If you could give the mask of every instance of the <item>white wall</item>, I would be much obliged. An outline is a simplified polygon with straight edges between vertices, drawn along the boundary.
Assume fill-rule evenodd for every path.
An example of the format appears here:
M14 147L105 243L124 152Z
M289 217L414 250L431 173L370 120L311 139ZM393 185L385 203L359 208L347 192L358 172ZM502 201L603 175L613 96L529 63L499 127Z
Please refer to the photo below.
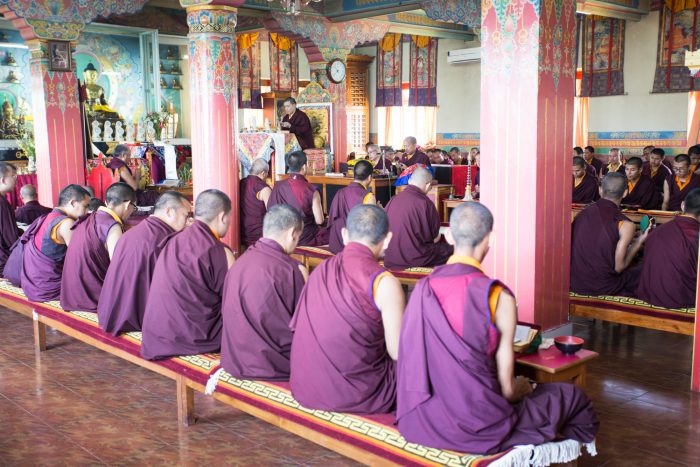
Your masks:
M687 115L687 93L651 94L657 54L659 12L652 12L639 22L626 21L626 30L624 65L625 95L619 96L594 97L589 99L589 132L634 131L685 131Z

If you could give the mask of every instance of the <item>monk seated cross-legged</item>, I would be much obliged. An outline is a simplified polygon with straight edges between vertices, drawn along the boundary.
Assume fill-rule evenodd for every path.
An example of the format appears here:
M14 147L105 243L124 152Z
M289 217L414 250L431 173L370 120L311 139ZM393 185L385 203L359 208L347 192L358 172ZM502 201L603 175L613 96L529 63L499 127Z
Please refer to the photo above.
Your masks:
M226 194L211 188L200 193L196 200L193 224L171 238L158 256L153 274L142 325L142 342L141 353L144 358L152 360L173 356L192 355L219 351L221 342L221 303L225 277L234 260L233 252L219 239L228 231L231 220L232 202Z
M105 206L76 222L72 229L72 237L65 256L61 285L60 303L65 311L85 311L96 312L106 273L118 242L124 231L124 224L135 208L135 191L127 184L119 182L110 186L105 193Z
M616 148L612 148L609 152L608 159L608 164L602 168L602 174L603 176L609 173L614 172L625 174L625 166L622 159L623 155L620 149Z
M578 156L573 158L573 184L572 203L581 204L589 204L599 199L599 193L598 180L595 175L588 172L586 167L593 167L585 163L583 158Z
M329 241L329 248L332 253L336 254L343 250L344 246L341 233L345 225L348 214L353 207L359 204L375 204L376 200L374 195L368 188L372 180L373 170L372 164L368 161L364 160L359 160L354 167L354 182L338 191L333 199L329 212L329 216L328 223L330 236Z
M268 201L268 208L278 204L287 204L298 210L302 215L304 226L299 242L300 246L316 246L328 244L328 230L320 227L324 220L323 208L320 195L314 186L306 180L305 176L307 169L307 158L305 153L301 151L294 151L287 156L287 163L289 170L289 178L276 182Z
M292 340L290 384L293 396L306 408L333 411L363 413L386 413L393 409L395 401L395 362L398 352L399 335L404 305L404 294L399 281L377 262L391 238L387 216L379 206L359 205L351 209L343 235L345 247L341 253L325 261L312 272L302 293L290 326L294 333Z
M666 203L668 202L670 185L672 178L672 172L664 163L665 157L665 153L663 149L659 148L654 148L649 154L647 163L645 163L642 173L652 179L657 190L661 195L661 199Z
M4 268L10 254L11 248L18 239L21 232L17 229L15 213L6 198L6 195L14 190L17 177L17 172L15 166L6 162L0 161L0 277L2 277Z
M651 232L645 246L644 258L641 275L636 297L654 305L669 308L694 308L696 303L698 248L698 242L700 231L700 189L694 189L687 196L682 204L683 216L677 216L672 220L657 227Z
M439 215L433 202L425 194L430 190L433 176L426 168L418 168L412 174L406 189L392 198L386 206L386 210L393 235L393 239L386 251L385 260L385 267L393 269L403 269L411 267L429 267L444 264L452 252L452 246L445 243L440 242L440 224Z
M240 181L240 213L241 241L243 245L248 246L254 245L262 236L263 222L271 192L271 189L264 180L268 177L269 168L268 163L263 159L258 158L253 161L249 175Z
M680 211L682 202L690 191L696 188L700 188L700 176L691 170L691 161L689 157L684 154L677 155L673 162L673 169L675 176L670 178L667 182L669 186L669 200L664 202L663 210L672 211Z
M63 267L68 246L71 242L73 232L72 228L76 221L86 214L89 201L89 193L78 185L67 185L60 193L57 207L36 222L25 234L29 234L23 251L22 266L20 277L20 282L24 292L28 299L35 302L44 302L60 299Z
M583 210L574 220L572 224L570 287L573 292L590 295L614 295L633 296L639 279L640 267L630 265L646 239L650 229L643 232L635 239L636 226L620 211L620 204L627 192L627 178L620 173L611 172L602 179L601 199Z
M288 327L308 274L306 268L290 256L296 246L303 227L302 219L297 210L287 205L277 205L270 208L264 219L263 236L239 258L226 276L222 305L223 332L221 351L221 362L224 369L237 378L287 381L289 377L289 359L293 332Z
M641 159L637 157L632 157L625 163L625 171L628 182L628 192L621 202L622 205L637 207L647 210L653 210L660 209L662 204L662 197L651 178L643 174L643 163Z
M486 276L479 265L488 252L493 219L488 209L479 203L469 202L454 208L450 218L450 232L446 234L448 241L454 244L455 252L446 265L436 268L431 275L418 282L408 302L401 332L398 363L397 408L398 429L407 441L441 449L483 454L497 453L518 445L540 444L557 440L560 436L584 443L594 442L598 427L598 421L590 401L579 387L569 383L532 384L524 377L514 377L514 357L513 342L517 321L517 309L514 297L503 284Z
M24 205L17 208L15 213L17 222L28 225L35 221L38 218L51 212L51 208L43 206L37 201L38 197L36 187L30 184L26 184L21 187L20 192L20 196Z
M118 243L104 281L103 289L98 302L98 321L103 330L116 336L123 332L140 331L156 260L159 254L172 234L184 229L192 205L185 196L175 191L165 191L156 202L154 213L124 234Z

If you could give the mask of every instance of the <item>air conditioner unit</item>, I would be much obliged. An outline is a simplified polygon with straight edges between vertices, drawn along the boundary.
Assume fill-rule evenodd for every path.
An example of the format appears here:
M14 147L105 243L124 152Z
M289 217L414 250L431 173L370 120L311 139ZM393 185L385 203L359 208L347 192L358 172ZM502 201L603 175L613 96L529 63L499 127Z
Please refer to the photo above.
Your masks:
M478 62L480 61L481 53L481 47L474 47L472 48L458 49L456 50L448 51L447 60L448 64L460 64Z

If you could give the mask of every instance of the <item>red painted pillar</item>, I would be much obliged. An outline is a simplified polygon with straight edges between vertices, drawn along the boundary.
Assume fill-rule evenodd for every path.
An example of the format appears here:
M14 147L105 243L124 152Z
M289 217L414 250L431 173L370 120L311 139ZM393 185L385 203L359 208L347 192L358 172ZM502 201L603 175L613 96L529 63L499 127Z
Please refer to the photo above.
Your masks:
M238 131L237 112L235 42L236 9L228 5L210 5L187 7L187 20L189 28L189 51L191 98L191 128L194 196L207 189L216 188L228 194L233 202L232 220L229 232L223 240L237 252L240 248L239 217L239 164L237 154L237 135Z
M530 3L511 2L499 9L492 3L482 11L481 134L482 201L495 215L495 241L485 265L489 273L505 282L517 295L520 319L537 323L548 329L567 322L570 260L571 190L570 156L573 139L573 118L575 38L575 0L554 0L550 2Z
M700 392L700 321L696 312L694 339L692 359L691 387L691 391ZM696 294L696 310L700 309L700 294L697 293L700 291L700 276L698 276ZM700 266L700 259L699 257L698 265Z
M39 202L44 205L53 206L57 201L60 190L70 183L85 185L85 164L83 152L83 131L81 119L77 79L74 70L63 72L50 71L49 66L47 42L39 39L26 40L31 53L30 61L32 102Z

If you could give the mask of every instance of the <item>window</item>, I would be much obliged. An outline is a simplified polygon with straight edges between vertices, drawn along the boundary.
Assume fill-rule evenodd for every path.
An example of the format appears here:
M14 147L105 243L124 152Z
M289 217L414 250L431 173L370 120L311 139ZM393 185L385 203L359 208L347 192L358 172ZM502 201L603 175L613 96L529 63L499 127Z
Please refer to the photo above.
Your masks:
M436 140L436 123L437 107L408 107L409 89L402 89L402 107L378 107L378 144L385 146L392 146L400 149L403 145L403 141L406 136L415 136L420 146L424 147L430 144L434 144Z

